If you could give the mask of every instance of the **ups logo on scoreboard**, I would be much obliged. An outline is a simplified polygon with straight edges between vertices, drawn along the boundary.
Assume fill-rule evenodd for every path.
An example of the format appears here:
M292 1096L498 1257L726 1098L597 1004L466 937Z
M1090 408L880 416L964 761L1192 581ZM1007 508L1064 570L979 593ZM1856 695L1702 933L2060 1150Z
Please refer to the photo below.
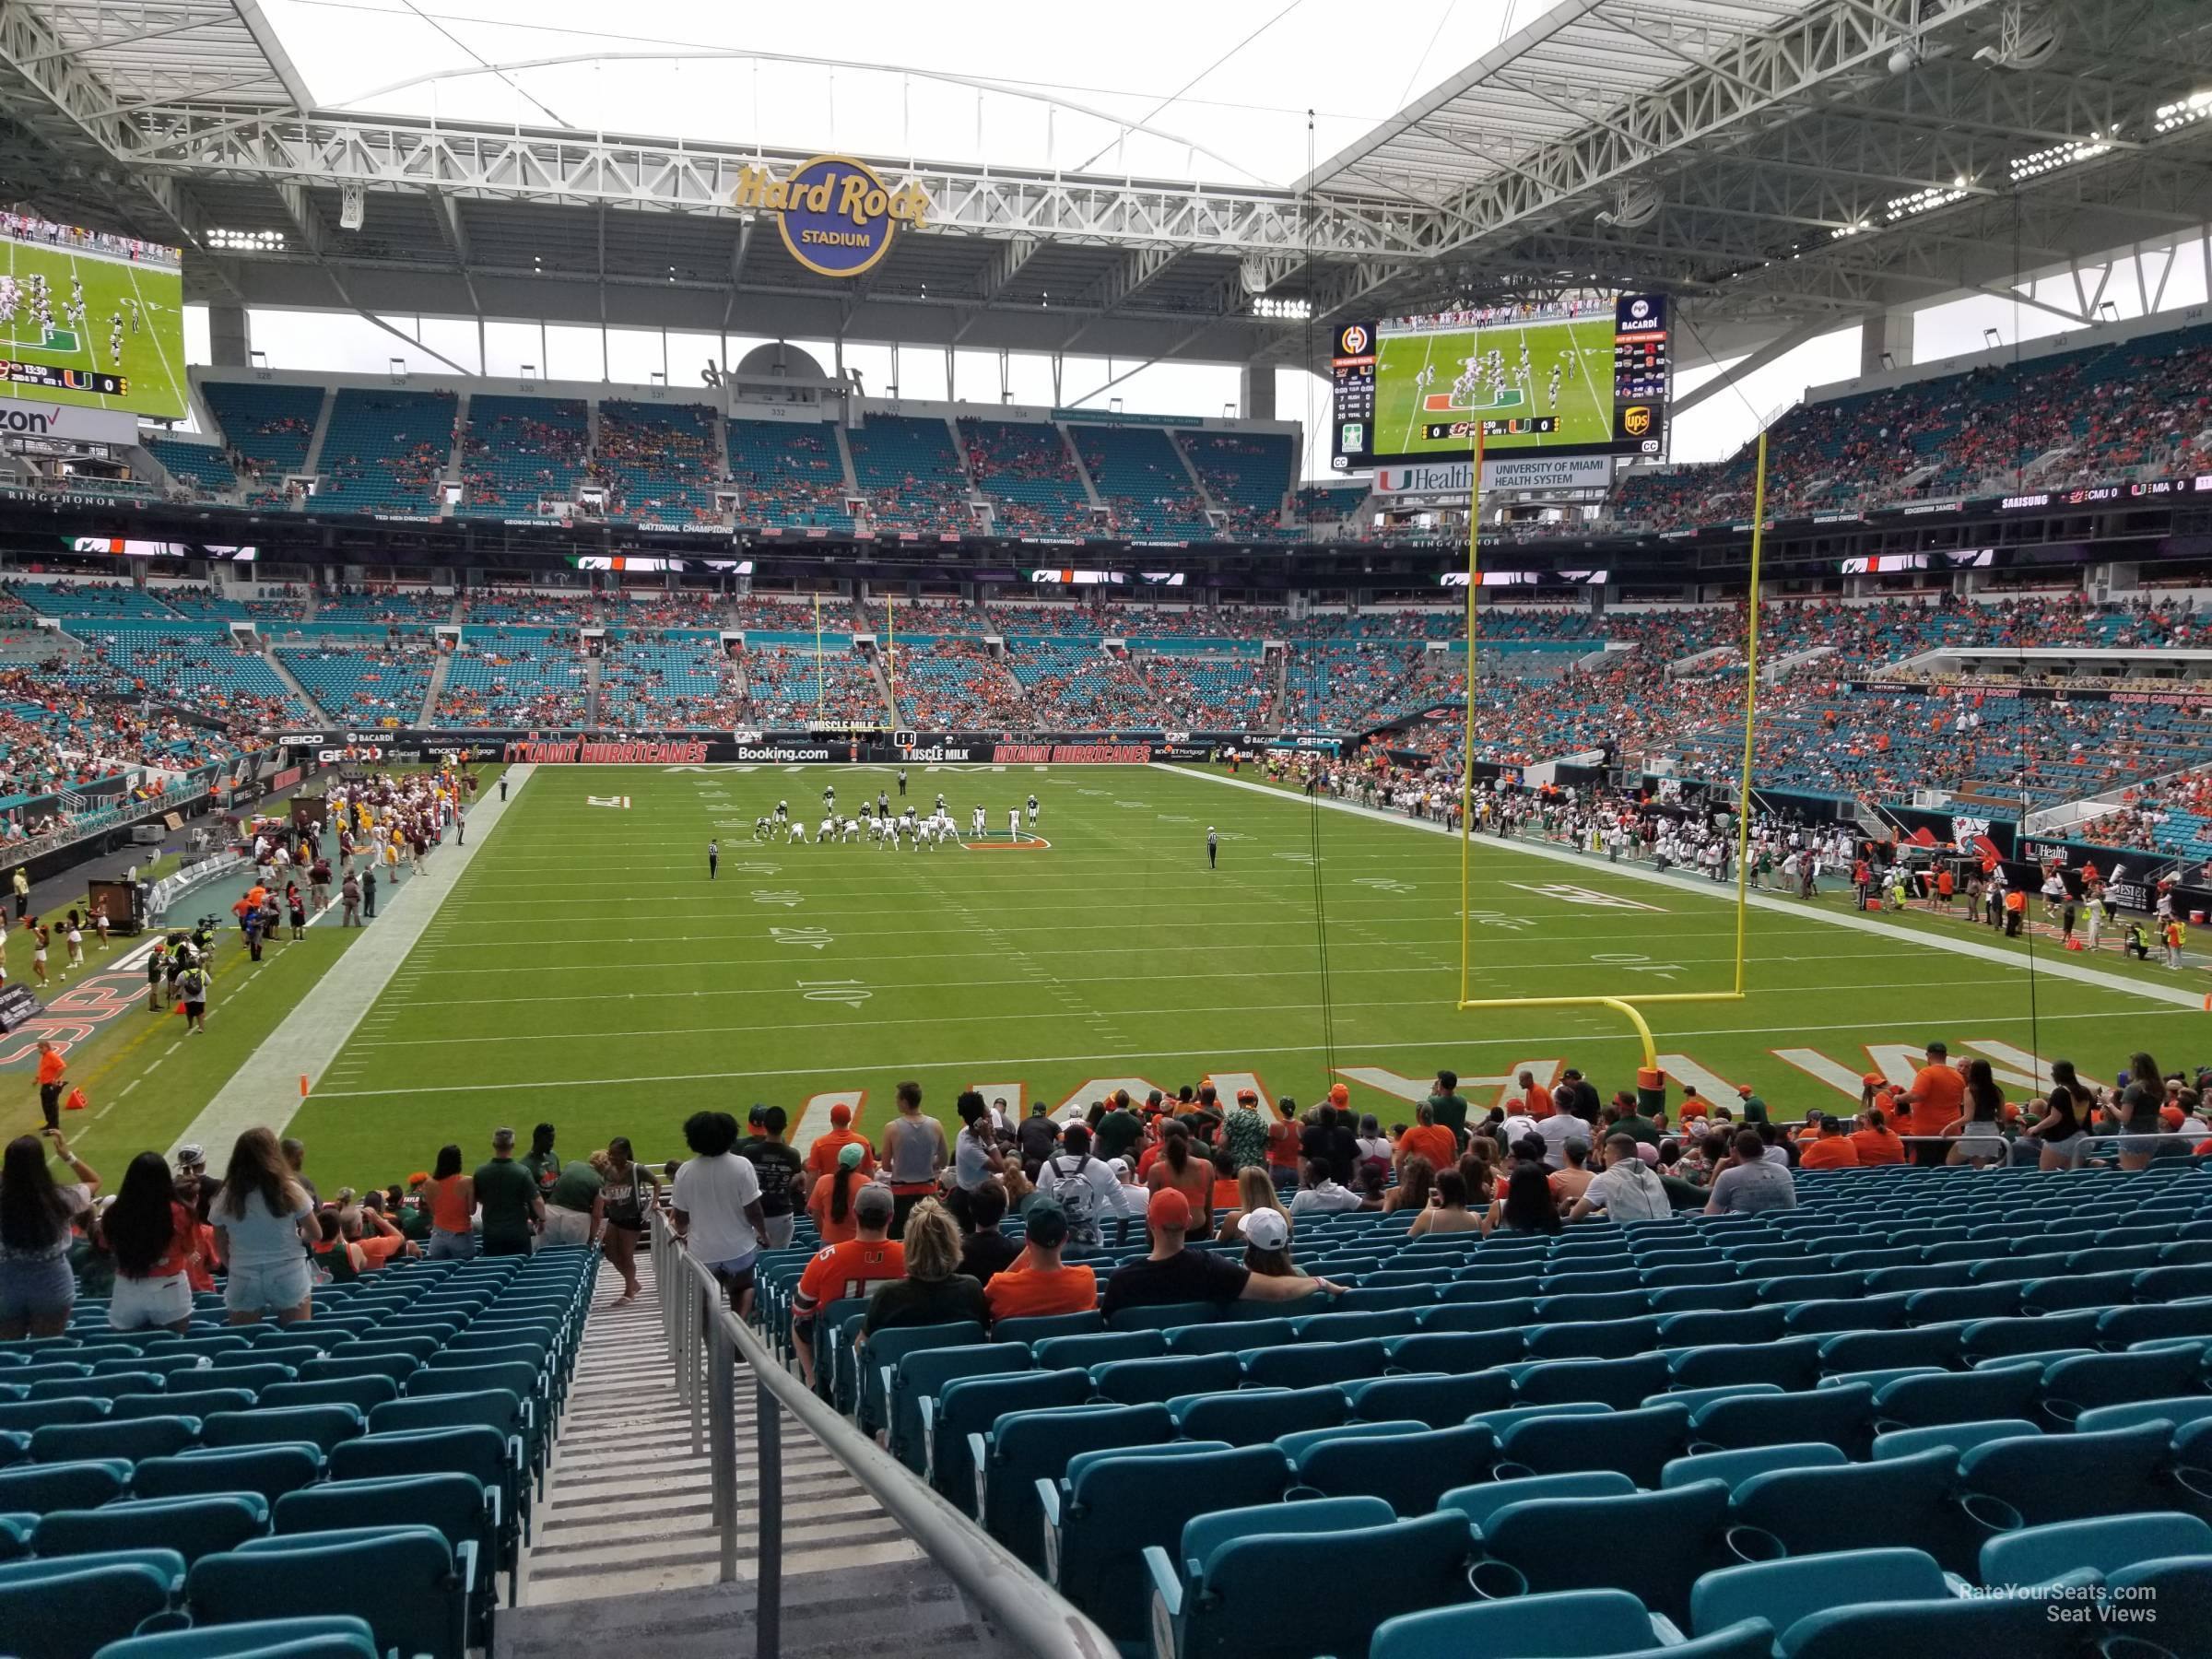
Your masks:
M1622 416L1623 429L1630 437L1641 437L1649 432L1653 424L1653 411L1647 406L1632 406L1624 410Z

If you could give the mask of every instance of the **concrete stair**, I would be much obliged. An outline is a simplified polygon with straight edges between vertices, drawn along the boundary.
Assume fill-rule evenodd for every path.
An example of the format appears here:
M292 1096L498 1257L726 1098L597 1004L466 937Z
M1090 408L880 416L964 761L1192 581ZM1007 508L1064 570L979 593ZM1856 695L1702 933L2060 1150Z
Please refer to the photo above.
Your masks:
M438 656L427 685L422 707L417 718L417 725L427 727L432 724L434 713L447 679L452 659L450 655L441 653Z
M276 677L300 701L318 724L329 725L336 724L306 689L285 664L277 651L265 639L262 643L262 655Z
M736 1441L739 1475L738 1586L718 1585L719 1540L711 1520L711 1478L704 1452L693 1454L690 1419L673 1385L649 1259L641 1254L638 1269L645 1288L633 1305L610 1307L620 1280L604 1266L559 1439L547 1500L540 1505L524 1572L523 1608L515 1622L527 1628L528 1609L650 1594L652 1612L633 1634L650 1630L660 1653L664 1598L676 1592L732 1592L750 1585L757 1564L756 1393L742 1382L736 1392ZM788 1598L815 1580L856 1575L849 1594L862 1595L870 1575L889 1568L949 1589L926 1564L920 1549L827 1451L787 1419L782 1451L784 1580ZM825 1581L818 1594L836 1601L848 1593Z

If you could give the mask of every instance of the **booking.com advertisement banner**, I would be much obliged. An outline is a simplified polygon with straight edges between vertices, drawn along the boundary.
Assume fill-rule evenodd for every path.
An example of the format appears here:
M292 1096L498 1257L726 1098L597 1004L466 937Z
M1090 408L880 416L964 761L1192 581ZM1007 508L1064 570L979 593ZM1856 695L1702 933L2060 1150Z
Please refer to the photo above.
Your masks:
M1342 746L1337 738L1242 732L1162 732L1010 735L889 731L550 732L510 729L456 730L297 730L278 734L276 741L325 767L425 764L642 765L815 764L930 765L1138 764L1200 761L1280 749L1335 755Z

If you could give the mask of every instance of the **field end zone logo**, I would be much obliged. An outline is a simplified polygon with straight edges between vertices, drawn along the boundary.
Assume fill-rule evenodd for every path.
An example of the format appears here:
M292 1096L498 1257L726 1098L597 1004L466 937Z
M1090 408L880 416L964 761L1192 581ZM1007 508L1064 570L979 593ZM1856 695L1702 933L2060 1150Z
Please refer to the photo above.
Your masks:
M914 181L890 190L866 163L841 156L821 156L802 163L783 179L773 179L763 167L747 166L738 173L731 206L774 214L788 252L810 272L834 277L852 277L868 271L889 251L898 226L921 229L930 206L927 192Z

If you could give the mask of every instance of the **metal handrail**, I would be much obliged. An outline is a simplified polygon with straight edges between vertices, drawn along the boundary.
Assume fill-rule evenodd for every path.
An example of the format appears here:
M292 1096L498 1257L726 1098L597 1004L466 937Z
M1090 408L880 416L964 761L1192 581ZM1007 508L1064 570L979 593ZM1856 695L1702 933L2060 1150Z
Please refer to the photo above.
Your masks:
M720 1536L720 1581L736 1579L737 1481L734 1390L739 1359L751 1370L757 1391L759 1506L756 1625L758 1659L778 1659L782 1598L782 1411L789 1411L954 1581L1006 1638L1039 1659L1114 1659L1115 1646L1106 1633L995 1540L818 1397L724 1303L720 1286L676 1237L665 1217L655 1210L651 1218L655 1287L678 1392L691 1417L693 1449L710 1457L713 1521Z

